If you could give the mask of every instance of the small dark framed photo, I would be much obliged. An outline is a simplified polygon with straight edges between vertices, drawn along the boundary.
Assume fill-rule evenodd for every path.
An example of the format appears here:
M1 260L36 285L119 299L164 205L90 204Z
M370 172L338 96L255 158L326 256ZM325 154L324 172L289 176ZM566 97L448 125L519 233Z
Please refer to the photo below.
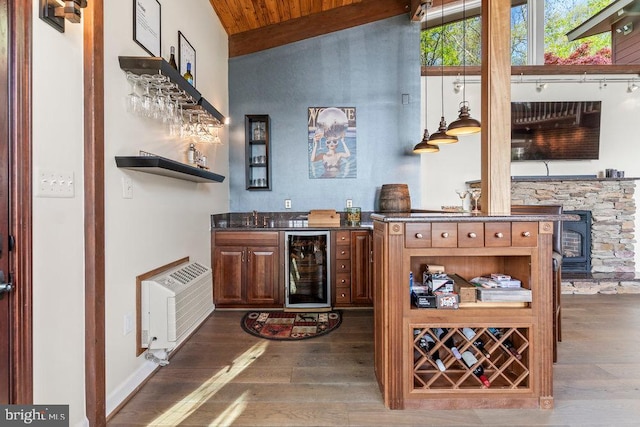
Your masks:
M182 32L178 31L178 43L179 65L179 70L180 74L184 76L187 71L187 68L190 67L190 73L193 79L193 86L196 87L196 76L197 72L196 65L196 51L187 39Z

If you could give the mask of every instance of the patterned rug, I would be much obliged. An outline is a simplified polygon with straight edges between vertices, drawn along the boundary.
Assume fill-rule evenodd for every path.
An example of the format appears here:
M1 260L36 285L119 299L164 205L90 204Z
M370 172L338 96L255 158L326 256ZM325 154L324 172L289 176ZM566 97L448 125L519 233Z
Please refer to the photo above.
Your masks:
M340 324L342 319L340 312L333 311L329 312L305 312L258 311L254 312L249 312L244 315L241 324L242 328L247 332L258 337L275 340L298 340L311 338L327 334L337 328Z

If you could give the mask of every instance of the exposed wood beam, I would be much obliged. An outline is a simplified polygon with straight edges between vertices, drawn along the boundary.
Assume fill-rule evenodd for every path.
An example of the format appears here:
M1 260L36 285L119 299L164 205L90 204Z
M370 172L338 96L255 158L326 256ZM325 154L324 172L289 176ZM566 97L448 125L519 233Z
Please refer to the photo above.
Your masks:
M543 65L511 66L511 76L517 76L522 75L526 76L531 75L573 75L626 74L633 74L640 75L640 64L620 65L610 65ZM440 77L442 72L446 76L457 75L481 75L481 66L468 66L464 67L458 66L445 66L443 70L438 66L436 67L430 66L422 66L421 76L435 76Z
M362 0L361 2L302 17L273 25L232 35L229 38L229 58L247 54L341 30L403 14L409 14L411 0Z
M511 79L510 36L510 0L492 0L482 2L482 29L481 102L482 107L481 168L482 214L510 214L511 209L510 150Z

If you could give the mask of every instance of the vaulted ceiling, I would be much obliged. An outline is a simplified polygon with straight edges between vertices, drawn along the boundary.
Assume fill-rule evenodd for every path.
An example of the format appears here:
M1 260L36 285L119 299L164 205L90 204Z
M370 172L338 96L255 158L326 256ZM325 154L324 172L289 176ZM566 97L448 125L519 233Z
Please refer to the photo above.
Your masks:
M419 21L422 16L422 4L433 4L433 6L455 2L460 0L286 0L210 0L212 6L229 36L229 56L232 57L251 53L305 39L399 15L406 14L408 19Z

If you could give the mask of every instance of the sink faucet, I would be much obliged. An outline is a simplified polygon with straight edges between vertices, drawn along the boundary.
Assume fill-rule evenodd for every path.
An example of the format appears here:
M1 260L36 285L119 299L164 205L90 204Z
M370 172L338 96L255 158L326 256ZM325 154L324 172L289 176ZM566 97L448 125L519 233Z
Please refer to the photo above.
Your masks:
M253 215L252 213L253 218L253 222L254 226L258 227L258 212L255 210L253 210Z

